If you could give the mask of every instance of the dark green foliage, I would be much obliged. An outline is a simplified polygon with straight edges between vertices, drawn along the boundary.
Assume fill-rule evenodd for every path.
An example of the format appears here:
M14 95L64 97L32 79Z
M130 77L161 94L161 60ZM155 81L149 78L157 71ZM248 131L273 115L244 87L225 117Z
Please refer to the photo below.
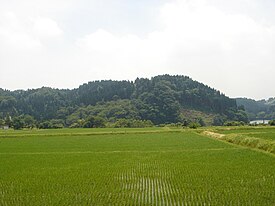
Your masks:
M128 81L115 81L109 80L107 81L101 81L89 82L88 84L84 84L77 89L76 91L78 95L77 99L77 103L82 103L85 105L95 105L97 102L102 101L109 101L117 99L129 99L134 91L134 84Z
M202 118L199 118L197 121L197 123L201 126L205 126L205 123Z
M228 121L224 123L224 126L244 126L245 124L245 122L239 121Z
M15 117L13 120L13 126L15 130L18 130L23 128L24 126L24 122L22 117L20 115L19 117Z
M28 115L24 115L23 119L24 121L24 127L29 128L34 128L35 126L35 122L36 122L34 118L32 116Z
M97 127L87 119L92 116L101 118L101 120L110 125L121 119L136 120L149 120L155 124L166 124L180 122L186 126L193 121L198 122L203 126L207 121L207 125L211 124L214 115L223 117L215 120L214 124L219 125L226 120L239 121L247 122L248 118L242 106L238 108L234 99L230 99L220 92L190 78L186 76L180 76L160 75L150 79L138 78L135 82L125 81L96 81L81 85L79 88L71 90L63 90L44 87L38 89L10 91L0 89L0 118L5 119L6 123L11 127L13 118L23 115L24 127L32 128L36 124L40 128L82 127ZM183 110L191 110L209 114L210 120L204 118L182 115Z
M64 121L60 119L53 119L48 121L44 121L39 124L38 123L38 128L43 129L60 129L64 127Z
M224 123L224 118L223 117L218 115L219 116L214 117L213 124L215 126L222 126Z
M152 127L153 125L153 123L149 120L143 120L127 119L118 119L112 126L112 127L119 128L139 128Z
M190 123L189 123L188 127L194 129L195 129L201 126L198 122L192 122Z
M265 119L274 119L275 117L275 98L271 98L267 100L262 100L256 101L251 99L243 98L237 98L236 101L238 106L243 106L245 110L248 114L248 116L250 120Z
M115 122L114 127L117 128L130 128L131 123L130 120L126 119L119 119Z
M195 81L185 76L177 76L164 75L153 77L151 80L147 79L138 79L135 81L136 89L134 96L137 100L135 103L140 113L142 119L150 119L153 123L158 124L176 122L179 120L180 108L195 109L201 111L211 112L225 115L229 117L229 119L237 119L236 113L238 113L238 109L235 100L229 98L217 91L205 85Z
M83 125L84 128L100 128L105 127L105 120L103 118L94 116L89 116L85 121Z
M9 114L14 115L18 114L17 113L15 106L16 108L16 99L14 97L10 96L1 96L1 92L0 94L0 114L3 116Z
M274 126L275 126L275 120L271 120L270 122L269 120L269 125Z
M61 119L54 119L50 120L50 128L55 129L59 129L64 127L64 121Z
M143 88L139 89L138 86L142 85L137 81L141 81L136 79L137 90L140 94L136 94L137 100L136 105L140 113L141 118L151 120L154 124L168 123L177 122L179 115L180 105L177 99L177 94L175 90L175 86L168 81L163 80L157 81L152 80L153 84L148 88L149 90L147 91ZM139 92L143 90L145 92Z
M265 100L256 101L256 100L244 98L237 98L236 101L237 101L237 105L239 106L243 106L247 112L251 112L255 114L260 112L262 111L266 111L266 109L267 109L265 104Z
M2 119L0 119L0 127L1 129L3 125L4 126L5 125L5 121Z
M209 112L211 111L221 113L225 112L229 108L236 108L235 100L229 98L222 94L218 91L207 86L203 84L193 80L191 78L184 76L176 76L165 75L161 76L153 77L153 81L157 81L164 80L169 82L173 85L173 89L176 93L180 104L191 108L208 111Z
M116 100L118 101L103 102L99 102L95 105L94 106L88 105L90 106L84 106L79 108L74 112L67 117L66 122L68 126L73 125L75 125L72 127L75 127L77 122L82 119L87 119L89 115L90 116L97 116L102 118L108 121L109 122L114 122L118 119L123 119L121 118L130 119L140 119L138 112L136 108L130 100Z
M41 122L38 126L39 129L47 129L51 128L50 122L48 121L45 121Z

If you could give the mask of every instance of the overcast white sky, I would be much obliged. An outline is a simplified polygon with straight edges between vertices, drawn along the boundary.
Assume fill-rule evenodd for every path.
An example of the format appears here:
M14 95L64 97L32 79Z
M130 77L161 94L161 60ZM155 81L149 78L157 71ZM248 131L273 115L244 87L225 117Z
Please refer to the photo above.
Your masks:
M230 97L248 97L258 99L267 98L275 95L275 0L137 0L10 0L0 0L0 87L12 90L19 89L36 88L44 86L59 88L74 88L88 81L108 79L119 80L133 80L137 77L150 77L161 74L172 74L187 75L194 79L220 90Z

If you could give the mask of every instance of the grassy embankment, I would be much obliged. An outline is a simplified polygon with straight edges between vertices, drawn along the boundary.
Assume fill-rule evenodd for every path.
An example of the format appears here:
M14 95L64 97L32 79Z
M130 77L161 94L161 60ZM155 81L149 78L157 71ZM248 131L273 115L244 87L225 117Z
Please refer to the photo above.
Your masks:
M270 153L275 154L275 128L273 127L269 127L266 126L264 127L222 127L218 128L210 129L203 131L203 134L210 136L217 139L226 141L235 144L265 151Z

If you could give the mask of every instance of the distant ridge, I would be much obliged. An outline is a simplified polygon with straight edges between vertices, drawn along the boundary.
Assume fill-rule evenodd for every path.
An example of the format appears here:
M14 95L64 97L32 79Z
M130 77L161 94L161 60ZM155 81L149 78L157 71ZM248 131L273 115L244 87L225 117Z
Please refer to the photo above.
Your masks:
M246 111L247 111L249 119L252 120L256 120L261 119L261 120L265 119L268 120L275 119L275 97L271 98L267 99L269 100L261 100L257 101L252 99L242 98L237 98L236 101L238 106L243 106Z

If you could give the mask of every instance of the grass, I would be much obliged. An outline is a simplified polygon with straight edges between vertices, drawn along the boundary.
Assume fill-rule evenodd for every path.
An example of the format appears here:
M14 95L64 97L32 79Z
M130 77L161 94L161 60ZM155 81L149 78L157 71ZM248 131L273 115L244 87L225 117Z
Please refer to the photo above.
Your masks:
M243 148L238 147L198 134L192 130L170 130L166 128L144 129L77 129L26 131L16 131L0 132L0 147L0 205L275 205L275 174L274 169L275 161L274 156Z
M270 127L264 126L266 127L255 127L253 128L249 127L237 128L233 128L229 130L225 128L219 129L217 131L222 134L240 134L252 137L254 137L268 140L275 141L275 127Z
M160 127L149 127L147 128L98 128L94 129L82 128L72 129L68 128L62 129L37 129L29 130L31 129L17 130L0 130L0 138L11 137L25 137L36 136L34 137L43 136L81 136L96 135L117 134L133 134L140 133L138 134L145 133L158 133L175 132L179 132L182 130L178 128Z
M224 140L231 143L258 149L275 154L275 128L273 127L236 127L228 128L222 127L220 128L213 129L209 132L210 131L205 131L204 133L221 140Z

